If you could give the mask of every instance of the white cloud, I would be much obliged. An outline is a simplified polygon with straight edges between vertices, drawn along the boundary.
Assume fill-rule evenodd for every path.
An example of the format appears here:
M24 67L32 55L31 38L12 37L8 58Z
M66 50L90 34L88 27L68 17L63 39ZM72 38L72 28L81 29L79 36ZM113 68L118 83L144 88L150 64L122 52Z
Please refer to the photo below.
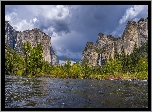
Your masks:
M62 65L63 65L67 62L63 60L59 60L59 64ZM72 65L77 62L74 61L71 61L71 65Z
M134 18L133 21L138 22L140 19L141 18Z
M112 35L116 35L116 31L114 31L110 34Z
M9 21L13 23L13 21L15 21L17 17L17 13L13 12L7 15L5 15L5 21Z
M139 15L147 15L148 11L148 6L146 5L134 5L134 7L128 8L122 18L120 19L119 24L123 24L124 23L127 21L132 19Z
M15 25L14 26L18 28L15 30L22 31L30 29L33 29L34 26L33 25L30 21L30 23L25 20L23 20L19 22Z
M47 5L49 6L46 5L44 6L39 6L35 8L38 9L39 9L39 13L36 15L41 15L39 16L46 18L44 19L55 20L60 20L65 19L68 15L69 17L69 8L67 6L59 5L56 6L52 5L53 6Z
M24 24L27 25L27 23L33 24L25 27L28 29L31 29L31 26L35 27L39 27L39 28L43 27L44 29L47 28L52 27L50 26L55 27L61 30L62 30L62 26L64 26L68 23L69 13L69 8L68 6L58 5L25 5L22 6L18 5L13 5L11 10L8 11L6 10L5 20L10 21L10 23L12 26L19 27L17 26L18 24L20 28L17 29L24 29L20 27L23 26L20 24ZM61 23L64 21L65 24L56 24L59 22ZM8 8L8 7L9 6L5 7ZM52 30L55 31L55 30L56 29ZM66 22L65 20L66 18ZM62 22L60 22L61 20ZM43 30L42 28L41 30ZM58 31L57 29L56 31Z
M117 28L113 31L111 32L113 33L109 33L112 35L116 37L121 37L122 34L126 26L126 24L119 24Z
M19 31L23 31L29 29L33 29L34 27L34 26L33 22L34 20L36 23L37 19L35 18L34 17L33 21L31 19L28 23L26 19L20 20L22 19L20 19L18 14L14 12L11 13L6 15L5 16L5 21L9 21L9 22L13 27L15 30Z
M71 6L61 5L16 5L12 6L6 7L6 13L5 19L9 21L12 26L17 30L21 31L29 29L38 28L40 29L51 37L51 43L57 55L62 57L63 55L69 58L72 58L81 59L82 51L85 47L85 45L87 41L91 41L95 42L97 38L97 34L101 32L102 33L104 33L109 34L111 31L114 35L120 35L124 29L126 22L132 18L132 20L138 20L135 18L141 18L140 16L144 17L144 15L147 15L147 8L144 9L144 6L133 6L133 7L126 10L126 8L130 7L132 6L105 6L99 5L98 7L93 5L87 6L69 5ZM124 14L123 16L121 15ZM115 30L113 29L116 28Z
M34 24L37 20L37 18L34 18L33 20Z
M148 6L146 5L134 5L133 7L126 9L125 13L119 21L119 24L114 31L111 32L111 35L115 36L120 37L125 29L126 25L128 21L133 21L137 22L141 19L139 18L144 18L148 16Z
M5 21L11 21L11 17L9 15L5 15Z

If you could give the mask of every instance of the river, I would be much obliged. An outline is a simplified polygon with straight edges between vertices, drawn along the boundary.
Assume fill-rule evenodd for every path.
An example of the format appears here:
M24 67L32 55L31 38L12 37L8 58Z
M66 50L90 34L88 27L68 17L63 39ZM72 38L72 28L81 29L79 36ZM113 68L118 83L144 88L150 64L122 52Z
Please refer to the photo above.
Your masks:
M122 81L118 80L119 81L113 80L107 80L77 79L69 79L47 78L30 78L15 76L5 75L5 108L148 108L148 82L146 81L130 81L126 80Z

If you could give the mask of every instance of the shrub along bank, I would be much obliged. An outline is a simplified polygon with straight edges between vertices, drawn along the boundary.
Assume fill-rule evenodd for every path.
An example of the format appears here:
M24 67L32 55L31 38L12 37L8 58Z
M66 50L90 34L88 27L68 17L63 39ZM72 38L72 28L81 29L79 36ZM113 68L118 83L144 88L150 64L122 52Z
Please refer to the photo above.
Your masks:
M50 65L48 62L44 61L43 54L42 56L43 50L41 43L38 43L36 47L32 47L29 42L25 42L22 46L22 55L17 54L17 53L6 44L5 45L5 74L10 75L14 75L32 77L49 77L66 78L95 79L100 79L98 80L107 79L125 79L123 80L132 79L138 79L143 80L148 79L148 42L145 43L139 48L138 49L136 43L132 54L128 55L125 54L124 49L122 46L121 54L117 53L117 51L115 51L115 57L112 61L112 59L108 60L104 66L89 66L86 60L86 62L85 62L81 65L77 62L72 65L71 66L71 62L68 58L64 58L66 62L65 65Z

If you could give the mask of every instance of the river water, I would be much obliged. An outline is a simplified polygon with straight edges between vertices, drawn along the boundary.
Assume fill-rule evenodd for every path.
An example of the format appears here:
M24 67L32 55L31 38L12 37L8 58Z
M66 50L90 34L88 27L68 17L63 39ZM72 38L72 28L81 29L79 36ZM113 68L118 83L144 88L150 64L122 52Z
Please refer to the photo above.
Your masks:
M122 81L106 80L76 79L69 79L47 78L28 78L22 77L5 75L5 108L148 108L148 82L146 81Z

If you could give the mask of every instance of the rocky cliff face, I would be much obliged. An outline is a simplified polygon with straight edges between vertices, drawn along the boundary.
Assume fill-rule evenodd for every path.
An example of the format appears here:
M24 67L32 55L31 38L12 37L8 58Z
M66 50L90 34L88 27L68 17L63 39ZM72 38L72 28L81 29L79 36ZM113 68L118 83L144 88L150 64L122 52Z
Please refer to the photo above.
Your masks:
M5 21L5 43L6 43L13 49L14 49L17 35L17 31L14 29L13 28L8 22L9 21Z
M82 61L83 61L87 60L89 64L90 65L94 66L99 65L103 65L105 62L105 60L109 60L109 58L115 59L114 58L114 52L117 48L117 52L120 53L121 53L121 48L123 45L126 54L131 54L133 50L135 43L137 44L137 47L139 47L148 40L148 17L146 18L141 18L137 23L133 21L128 21L128 22L124 31L121 37L117 38L116 38L111 35L106 35L102 33L100 33L98 34L98 38L95 44L91 42L87 42L86 46L82 53Z
M82 58L83 60L88 61L89 65L91 65L95 66L97 62L98 58L98 54L95 50L95 46L94 46L93 42L87 42L86 46L82 54L83 57Z
M39 29L35 28L31 30L27 30L22 32L20 31L15 31L12 26L7 22L9 21L5 21L5 43L6 43L13 49L18 53L20 54L22 53L21 51L21 47L24 42L29 41L33 47L34 46L37 45L38 42L41 42L43 47L43 54L45 61L48 61L49 63L54 65L59 63L58 60L58 58L53 49L51 45L51 37L46 34Z

